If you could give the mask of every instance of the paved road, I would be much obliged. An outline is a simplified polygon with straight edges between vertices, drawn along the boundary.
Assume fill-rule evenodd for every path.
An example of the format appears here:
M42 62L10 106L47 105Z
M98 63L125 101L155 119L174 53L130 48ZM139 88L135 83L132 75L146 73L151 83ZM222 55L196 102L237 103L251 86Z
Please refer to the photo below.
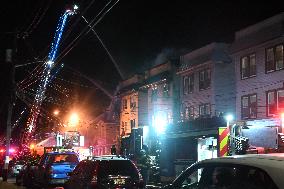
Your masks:
M14 178L10 178L6 181L8 182L3 182L2 179L2 177L0 177L0 189L25 189L25 187L19 186L16 185L15 182L16 184L16 179Z

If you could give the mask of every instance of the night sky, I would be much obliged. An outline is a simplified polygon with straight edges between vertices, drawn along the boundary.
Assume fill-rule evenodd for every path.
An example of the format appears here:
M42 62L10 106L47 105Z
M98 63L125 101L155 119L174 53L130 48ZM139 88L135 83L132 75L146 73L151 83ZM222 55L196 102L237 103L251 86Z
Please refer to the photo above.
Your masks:
M94 28L105 44L125 75L129 76L161 61L159 58L161 54L169 55L174 52L185 53L214 41L221 42L232 42L234 32L250 25L277 14L284 10L281 1L239 1L235 3L228 1L191 1L187 0L173 1L149 0L121 0L112 7ZM59 73L57 77L88 86L84 87L77 85L72 86L78 96L85 94L83 103L95 102L100 105L96 108L105 107L108 103L108 99L102 94L98 94L98 89L74 74L71 70L76 70L100 82L104 87L113 89L117 83L121 79L115 67L106 52L92 32L83 35L66 55L61 54L75 37L86 27L86 23L80 18L83 12L85 17L89 21L95 18L106 4L110 2L109 7L117 1L95 0L72 1L64 0L10 0L1 3L0 12L1 25L0 29L1 51L1 61L3 61L3 49L13 46L14 32L19 34L16 42L18 51L16 64L23 64L37 60L42 60L47 56L59 17L64 12L66 5L76 3L80 8L79 14L72 16L67 25L63 35L64 39L59 49L59 62L66 65ZM16 70L16 81L18 82L25 78L36 65L31 65ZM97 100L101 98L105 100ZM92 3L90 7L86 9Z

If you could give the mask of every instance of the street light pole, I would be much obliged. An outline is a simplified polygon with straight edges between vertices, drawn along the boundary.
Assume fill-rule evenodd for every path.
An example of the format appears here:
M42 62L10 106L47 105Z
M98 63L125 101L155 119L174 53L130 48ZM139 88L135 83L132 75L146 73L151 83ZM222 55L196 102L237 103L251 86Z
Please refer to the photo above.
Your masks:
M7 181L8 175L8 169L10 157L10 147L11 129L11 123L12 113L14 101L14 94L15 96L14 87L14 79L15 69L14 64L12 58L12 49L7 49L6 52L6 62L10 64L11 64L10 67L9 79L10 83L8 96L9 101L8 106L7 125L6 132L6 151L5 156L6 154L5 161L3 172L3 181Z

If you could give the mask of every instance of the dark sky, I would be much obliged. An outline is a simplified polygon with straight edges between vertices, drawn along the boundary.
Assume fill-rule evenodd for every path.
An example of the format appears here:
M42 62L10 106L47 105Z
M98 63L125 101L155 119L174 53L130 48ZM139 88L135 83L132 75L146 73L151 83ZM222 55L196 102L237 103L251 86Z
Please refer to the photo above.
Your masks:
M123 71L127 74L138 69L145 64L149 64L154 61L158 54L162 52L167 52L173 49L184 49L188 50L200 47L213 41L227 41L232 39L233 32L281 12L283 8L281 1L270 1L265 3L261 1L255 2L245 2L239 1L236 3L229 1L194 1L182 0L178 1L144 0L120 0L102 19L94 28L104 42L106 46ZM63 13L66 4L75 2L68 0L9 0L7 5L0 8L0 16L4 21L1 27L1 32L10 31L17 29L22 32L32 24L32 30L26 38L34 52L27 47L25 42L19 40L23 45L19 45L19 51L25 49L22 61L33 57L40 54L46 55L48 51L43 51L51 43L59 16ZM91 31L83 37L61 61L74 68L97 79L108 82L119 79L117 72L106 52L102 47L93 33ZM92 6L88 9L84 15L89 21L94 18L108 1L104 0L89 0L79 1L76 2L80 7L81 14L89 4L93 2ZM70 30L71 32L67 39L63 42L58 54L85 28L86 25L81 18L74 28L72 26L80 15L74 15L66 26L66 32ZM35 16L42 16L38 24L32 23ZM108 75L112 74L113 78Z
M101 20L94 28L124 73L128 74L139 71L152 65L161 53L170 54L175 51L186 52L214 41L229 41L233 39L234 32L250 25L277 14L284 10L282 1L223 1L219 0L201 1L179 0L175 1L155 0L120 0ZM66 5L75 2L79 5L81 14L91 2L93 2L84 15L86 19L90 21L95 18L102 9L109 1L112 6L116 1L98 0L76 0L6 0L1 2L0 13L0 20L1 24L0 31L1 61L3 61L3 49L17 45L18 51L17 64L23 64L37 60L42 60L48 53L59 17L64 11ZM87 106L90 100L98 90L92 88L91 84L81 80L80 77L76 77L71 68L100 81L105 88L113 88L120 79L119 75L114 65L94 34L90 32L81 36L78 41L65 56L61 54L86 26L79 13L70 19L63 34L63 40L59 49L59 62L67 65L58 74L59 78L86 85L85 89L78 85L72 85L76 92L77 100L80 101L80 91L86 92L84 102ZM28 76L36 65L31 65L16 70L16 80L20 81ZM99 100L104 94L99 94L95 99L96 103L103 103L96 107L105 106L107 101ZM14 35L15 30L19 34L15 44Z

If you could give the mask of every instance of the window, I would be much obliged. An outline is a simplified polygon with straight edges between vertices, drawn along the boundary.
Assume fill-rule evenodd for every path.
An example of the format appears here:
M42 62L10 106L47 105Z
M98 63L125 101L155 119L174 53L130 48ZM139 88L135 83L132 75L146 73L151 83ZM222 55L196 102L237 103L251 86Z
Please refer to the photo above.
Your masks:
M255 54L252 54L241 58L241 78L243 79L251 77L256 76L256 61Z
M283 57L283 44L270 48L266 49L266 71L267 73L270 72L283 69L284 68Z
M256 118L257 116L257 95L255 94L250 95L242 96L241 104L241 108L242 118L245 119L252 118Z
M135 128L135 119L131 120L130 119L131 129L134 128Z
M199 106L199 115L202 116L207 116L211 114L210 105L211 104L203 104Z
M188 94L188 86L189 80L188 76L184 76L186 77L183 77L183 94Z
M191 93L193 92L194 88L194 74L191 74L189 77L189 81L188 92Z
M169 85L168 84L164 84L163 89L163 97L169 97Z
M152 93L151 100L152 102L157 101L158 93L158 89L156 88L154 89L152 89Z
M184 94L188 94L193 92L194 88L194 74L190 74L192 75L186 76L184 77L183 82L183 90Z
M186 120L194 118L194 107L192 106L188 107L185 107L184 113L185 117Z
M136 106L135 96L131 96L130 99L130 106L131 110L135 110Z
M276 90L268 91L267 94L267 116L272 116L278 114L278 111L282 111L284 108L284 90L282 89L280 90Z
M127 99L123 99L123 110L127 109Z
M210 69L206 69L199 72L199 90L201 90L206 89L210 87L211 80L211 76Z

